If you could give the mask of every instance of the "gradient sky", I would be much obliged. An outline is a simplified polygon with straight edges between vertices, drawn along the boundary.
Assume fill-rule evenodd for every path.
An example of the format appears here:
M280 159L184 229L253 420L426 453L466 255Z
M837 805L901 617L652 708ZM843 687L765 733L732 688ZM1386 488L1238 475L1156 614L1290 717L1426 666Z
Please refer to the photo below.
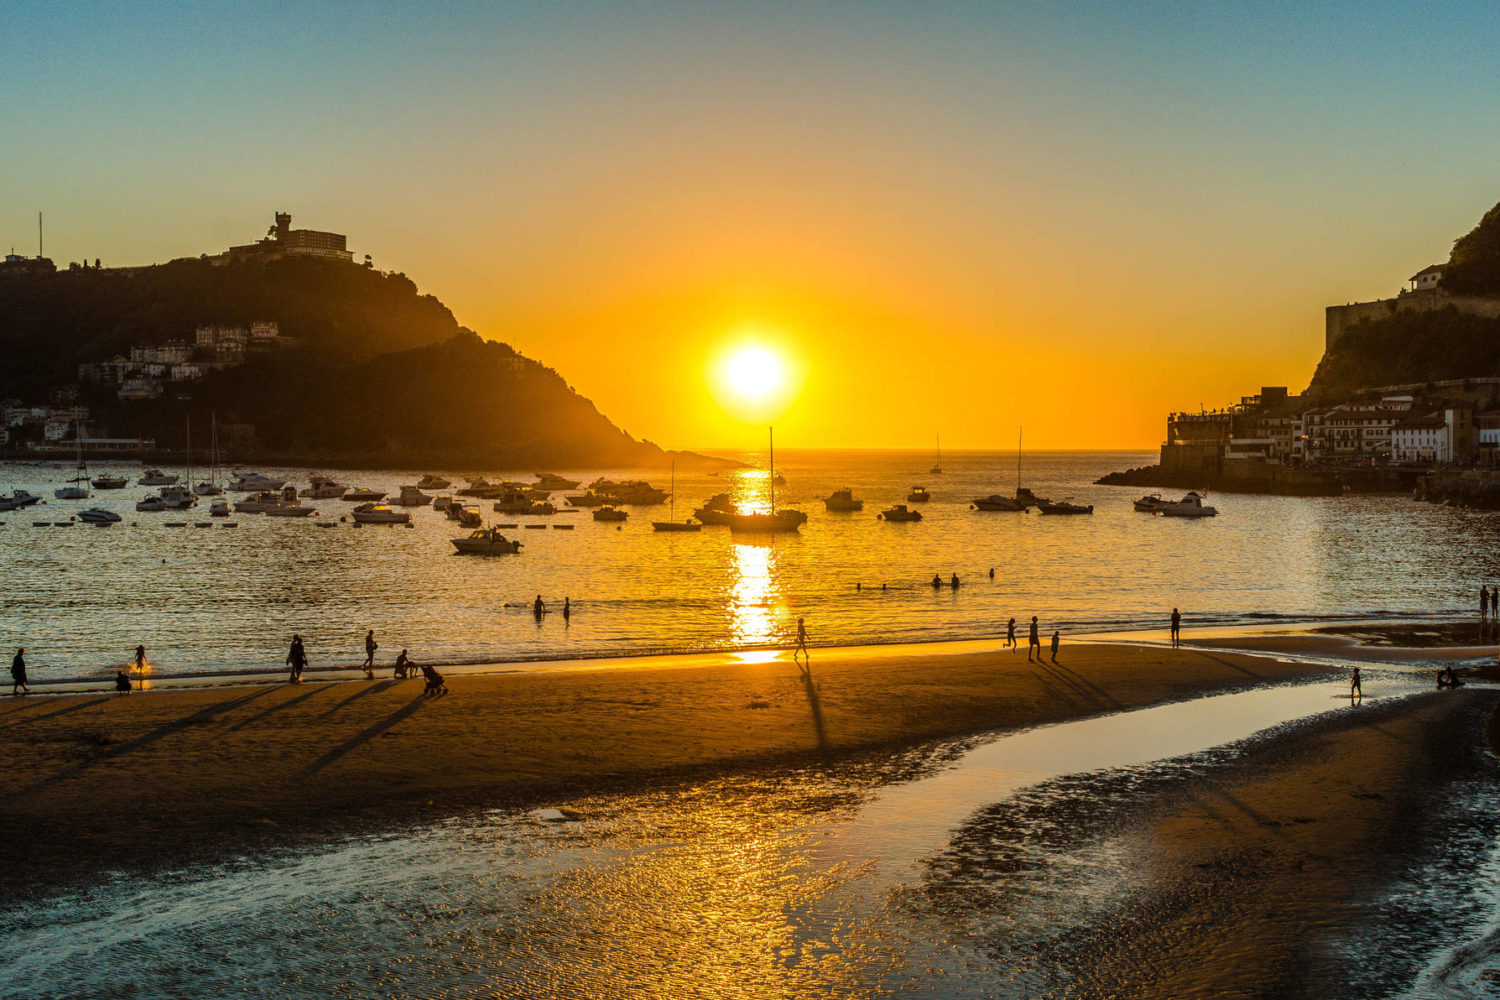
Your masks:
M583 4L6 4L0 31L0 247L35 252L35 211L46 211L48 256L133 265L215 250L262 236L277 208L293 212L295 226L346 232L351 248L443 299L464 324L552 365L627 431L669 447L756 445L773 415L782 446L926 447L938 431L951 448L1010 447L1022 422L1029 447L1155 447L1168 409L1225 404L1268 383L1304 387L1322 350L1323 305L1391 295L1409 274L1439 259L1500 195L1500 4ZM785 351L798 374L798 390L777 414L736 411L716 395L710 366L747 331Z

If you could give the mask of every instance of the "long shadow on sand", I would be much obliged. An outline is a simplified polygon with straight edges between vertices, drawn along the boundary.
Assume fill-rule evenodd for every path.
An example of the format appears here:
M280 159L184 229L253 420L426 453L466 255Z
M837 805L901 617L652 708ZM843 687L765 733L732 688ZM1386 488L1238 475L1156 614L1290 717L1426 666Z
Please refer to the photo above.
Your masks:
M330 750L305 768L301 774L308 776L316 773L334 762L354 749L393 727L419 710L427 700L422 694L418 694L415 698L386 718L367 727L349 739Z
M816 740L819 751L826 751L828 747L825 727L818 692L813 680L810 666L802 672L802 679L805 693L809 703Z
M21 718L12 721L7 718L1 720L0 728L7 728L62 715L107 702L113 699L112 696L83 701L53 711L36 714L28 714Z
M321 717L327 718L357 700L370 694L387 690L397 685L400 681L393 679L375 684L366 686L354 694L338 702L323 713Z
M277 712L307 700L328 689L323 686L315 686L304 693L266 708L236 723L228 728L225 732L234 732Z
M1048 663L1037 659L1034 663L1055 679L1074 691L1084 699L1097 705L1117 709L1123 708L1121 703L1091 681L1056 661Z

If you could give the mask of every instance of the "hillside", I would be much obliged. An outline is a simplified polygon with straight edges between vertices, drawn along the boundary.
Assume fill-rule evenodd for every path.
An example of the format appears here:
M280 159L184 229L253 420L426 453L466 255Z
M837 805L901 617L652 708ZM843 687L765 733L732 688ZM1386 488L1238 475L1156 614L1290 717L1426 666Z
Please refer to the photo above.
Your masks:
M1343 398L1362 388L1460 378L1500 376L1500 319L1470 315L1451 308L1426 312L1397 312L1381 320L1361 322L1349 328L1332 350L1324 353L1307 392L1316 398Z
M83 386L83 401L92 409L90 434L154 437L162 447L180 447L188 414L204 429L213 414L221 427L242 426L224 438L238 460L261 457L293 462L468 465L477 468L644 465L662 462L660 448L632 439L571 389L559 374L459 325L447 307L403 276L309 258L215 266L190 259L130 272L87 270L0 279L0 396L40 403L52 387L74 383L78 365L128 353L132 345L192 339L198 325L275 320L293 345L247 356L245 362L170 388L159 400L117 401L112 386Z

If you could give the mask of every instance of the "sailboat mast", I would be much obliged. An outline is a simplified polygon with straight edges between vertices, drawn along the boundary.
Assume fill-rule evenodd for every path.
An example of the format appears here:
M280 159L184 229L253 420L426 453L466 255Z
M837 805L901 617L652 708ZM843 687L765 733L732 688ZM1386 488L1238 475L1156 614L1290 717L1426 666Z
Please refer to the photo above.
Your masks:
M775 511L775 482L774 459L774 427L768 427L769 449L770 477L770 501L771 513L774 517Z
M192 472L191 445L191 417L188 413L186 420L186 467L187 471L186 484L189 489L191 489Z
M1023 425L1018 427L1018 445L1017 468L1017 492L1018 496L1021 486L1021 467L1022 445L1024 428Z
M672 462L671 473L670 517L675 523L675 457Z

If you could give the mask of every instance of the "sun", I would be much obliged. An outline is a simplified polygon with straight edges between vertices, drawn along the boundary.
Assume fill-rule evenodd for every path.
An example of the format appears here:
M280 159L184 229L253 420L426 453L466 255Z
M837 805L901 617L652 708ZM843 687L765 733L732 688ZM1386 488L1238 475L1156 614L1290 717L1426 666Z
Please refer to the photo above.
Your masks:
M786 363L775 351L761 345L746 345L733 350L721 362L721 378L726 390L745 402L765 402L785 388L787 380Z

